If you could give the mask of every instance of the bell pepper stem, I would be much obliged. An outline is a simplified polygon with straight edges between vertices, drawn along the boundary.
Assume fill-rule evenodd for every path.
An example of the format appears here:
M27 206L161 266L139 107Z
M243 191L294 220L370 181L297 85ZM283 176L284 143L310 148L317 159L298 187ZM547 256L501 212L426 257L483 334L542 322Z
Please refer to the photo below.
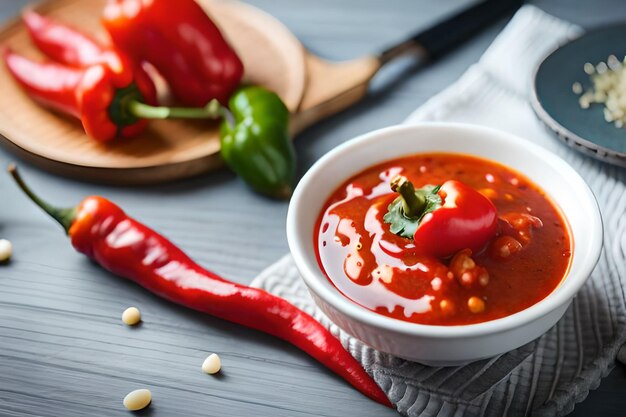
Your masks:
M76 208L59 208L49 204L37 196L26 184L19 173L15 164L9 164L8 171L11 175L19 187L31 200L60 224L62 225L67 234L69 234L69 230L76 216Z
M130 100L126 103L128 111L134 116L138 118L149 119L166 119L171 118L194 119L214 119L224 117L226 111L216 99L212 99L206 106L194 108L180 107L154 106L149 105L136 100Z
M390 181L390 186L393 191L399 193L402 200L404 215L410 218L418 218L424 210L426 206L426 200L424 196L415 192L414 185L405 176L397 175Z

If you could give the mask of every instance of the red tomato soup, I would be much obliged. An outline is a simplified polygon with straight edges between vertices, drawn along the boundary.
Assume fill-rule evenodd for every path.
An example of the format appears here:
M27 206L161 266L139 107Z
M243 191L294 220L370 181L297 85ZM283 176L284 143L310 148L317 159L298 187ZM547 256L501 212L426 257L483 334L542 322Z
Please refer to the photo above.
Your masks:
M335 190L326 202L317 222L315 240L318 262L330 281L344 296L366 308L383 315L410 322L437 325L459 325L483 322L507 316L520 311L542 300L557 287L567 274L571 260L572 244L567 224L557 207L540 188L523 175L495 162L466 155L437 153L412 155L378 164L352 177ZM406 228L403 236L391 231L393 224L385 216L394 204L404 213L401 197L391 189L390 183L403 176L417 188L428 186L429 193L440 205L421 217L416 229ZM492 218L483 221L472 217L481 209L492 209ZM465 188L449 188L459 184L448 180L460 181ZM464 227L474 228L463 235ZM478 236L483 240L473 241Z

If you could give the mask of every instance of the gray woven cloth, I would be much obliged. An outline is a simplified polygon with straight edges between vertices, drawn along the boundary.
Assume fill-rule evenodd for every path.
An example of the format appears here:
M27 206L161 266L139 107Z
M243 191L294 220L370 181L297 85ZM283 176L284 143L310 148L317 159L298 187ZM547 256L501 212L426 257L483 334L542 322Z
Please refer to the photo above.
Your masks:
M289 300L313 315L339 337L343 344L364 366L388 395L401 414L411 416L544 416L565 415L594 388L613 367L620 348L626 339L626 297L623 289L626 285L626 170L610 166L581 155L564 145L547 132L535 117L527 102L531 74L540 60L551 50L568 39L581 33L580 28L552 17L532 6L525 6L519 11L478 62L467 71L456 83L430 100L408 118L407 123L435 120L474 123L506 130L540 144L565 159L585 178L597 197L603 217L605 230L604 247L598 266L558 324L540 338L518 349L494 358L459 367L431 367L404 360L376 351L343 332L316 309L289 255L271 266L255 279L254 284ZM626 357L626 349L619 355Z

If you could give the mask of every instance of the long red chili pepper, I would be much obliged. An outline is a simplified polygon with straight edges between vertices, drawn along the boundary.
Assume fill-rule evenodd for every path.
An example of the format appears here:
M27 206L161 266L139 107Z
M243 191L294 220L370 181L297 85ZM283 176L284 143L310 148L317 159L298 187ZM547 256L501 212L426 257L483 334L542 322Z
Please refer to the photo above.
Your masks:
M53 60L70 66L85 67L100 63L109 63L114 69L123 70L130 70L127 63L115 62L119 60L119 54L115 53L110 46L105 47L92 38L71 27L60 24L29 9L22 16L22 20L26 27L32 40L41 52Z
M4 59L8 69L14 77L28 92L30 96L34 98L42 104L78 118L82 117L74 91L78 88L83 76L83 71L76 69L55 64L41 64L30 60L7 49L4 55Z
M145 96L146 104L156 104L156 89L150 77L141 65L136 65L111 45L103 45L94 39L70 26L64 25L28 9L22 16L22 20L26 27L32 40L41 52L54 61L66 65L79 68L86 68L98 64L106 64L112 72L120 77L120 83L129 84L133 82L137 84L139 89Z
M127 103L131 101L139 101L151 105L156 104L156 88L147 73L113 48L101 45L93 39L70 27L58 23L29 10L23 16L23 20L34 42L43 53L56 62L36 62L8 50L4 54L5 62L11 74L32 98L47 106L80 119L87 134L100 141L107 141L117 137L128 137L137 135L145 128L147 121L129 111Z
M115 204L101 197L88 197L75 208L58 209L41 200L24 184L15 167L11 166L9 170L20 187L33 201L62 225L68 234L75 249L92 259L109 271L126 278L171 301L208 314L274 335L293 344L313 357L346 380L365 395L382 404L391 407L390 402L382 391L360 365L343 347L338 339L312 317L285 300L262 290L228 281L196 264L185 253L164 237L128 216Z
M138 61L147 61L154 66L167 82L173 94L181 103L191 106L204 106L212 99L217 99L225 105L233 91L240 83L243 73L243 64L207 14L195 0L109 0L104 10L102 22L116 46Z
M125 102L138 101L150 103L156 103L156 94L151 81L135 79L132 83L132 75L126 72L114 73L107 64L98 64L85 68L75 68L51 62L36 62L6 49L4 59L8 69L15 79L32 98L46 106L78 118L87 134L98 141L108 141L117 137L131 137L141 132L146 127L146 120L140 119L126 110Z

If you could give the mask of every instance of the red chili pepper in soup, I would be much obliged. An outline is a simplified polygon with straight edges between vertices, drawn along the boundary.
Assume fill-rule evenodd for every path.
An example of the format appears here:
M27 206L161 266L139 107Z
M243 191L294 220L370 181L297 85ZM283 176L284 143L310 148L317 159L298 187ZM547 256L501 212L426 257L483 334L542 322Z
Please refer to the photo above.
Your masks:
M349 179L330 196L318 220L316 243L318 260L329 279L343 295L364 307L385 315L416 323L446 325L478 323L503 317L525 309L544 298L557 287L567 273L571 259L571 241L567 225L560 212L540 188L522 175L498 163L470 156L453 154L421 154L388 161L370 168Z
M390 185L392 190L400 194L389 206L383 221L390 224L391 231L399 235L413 240L417 250L430 254L438 258L447 258L466 248L478 253L495 236L497 229L497 209L489 199L472 188L457 180L449 180L438 186L428 185L417 190L406 176L399 175L391 179Z

